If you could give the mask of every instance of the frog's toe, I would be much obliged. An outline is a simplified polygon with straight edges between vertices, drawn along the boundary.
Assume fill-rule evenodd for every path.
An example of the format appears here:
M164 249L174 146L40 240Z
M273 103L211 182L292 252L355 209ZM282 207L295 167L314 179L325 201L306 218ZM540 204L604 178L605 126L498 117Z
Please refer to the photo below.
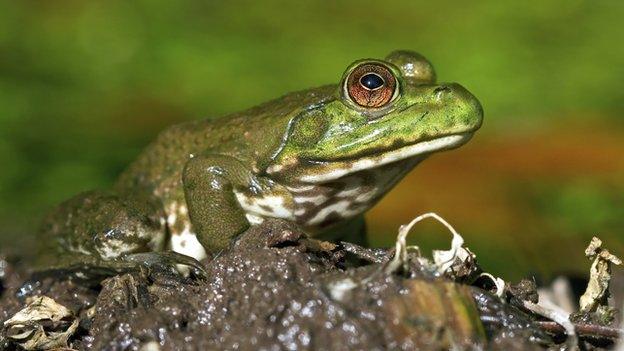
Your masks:
M198 279L205 280L207 276L205 269L201 263L194 258L172 251L166 251L162 252L149 252L129 254L121 257L122 261L134 263L143 267L147 268L149 275L163 275L180 278L184 278L186 272L189 272L191 277Z
M39 281L47 278L60 279L72 279L88 285L99 285L102 280L118 275L129 273L137 273L151 278L155 281L164 279L182 280L186 281L188 276L192 279L205 280L207 274L200 262L191 257L179 253L165 251L167 252L147 252L126 254L112 260L103 259L95 255L73 255L68 258L61 259L50 266L36 268L24 286L37 286Z

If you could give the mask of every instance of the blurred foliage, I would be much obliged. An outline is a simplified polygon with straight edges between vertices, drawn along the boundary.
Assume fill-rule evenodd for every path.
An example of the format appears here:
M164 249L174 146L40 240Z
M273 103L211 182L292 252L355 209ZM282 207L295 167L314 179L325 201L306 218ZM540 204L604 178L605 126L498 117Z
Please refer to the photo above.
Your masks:
M97 1L71 0L47 1L24 0L18 1L0 0L0 224L0 245L32 231L45 208L79 191L109 185L119 172L160 129L178 121L233 112L294 90L337 81L348 63L361 57L382 57L395 48L417 49L433 62L442 80L459 81L480 98L487 112L483 135L512 134L554 123L566 129L568 115L587 120L598 118L617 122L624 111L624 46L620 44L624 34L624 4L620 1L529 1L517 3L494 1L465 2L449 1L207 1L119 0ZM534 206L552 219L554 227L596 230L621 214L624 204L594 184L561 190L546 183L536 191ZM609 215L591 215L598 210Z

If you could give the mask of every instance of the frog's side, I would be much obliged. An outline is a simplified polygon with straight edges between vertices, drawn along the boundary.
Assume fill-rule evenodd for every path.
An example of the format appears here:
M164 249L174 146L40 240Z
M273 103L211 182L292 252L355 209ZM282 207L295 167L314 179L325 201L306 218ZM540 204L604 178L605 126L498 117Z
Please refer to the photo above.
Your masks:
M216 120L201 120L174 126L164 131L121 176L111 192L91 192L80 195L59 206L44 223L44 233L56 239L63 252L109 261L134 253L169 249L200 259L227 246L232 238L267 217L284 218L300 224L311 234L341 232L344 236L346 228L361 228L362 215L419 162L433 152L457 147L466 142L481 125L482 109L475 97L457 84L434 85L435 75L429 62L418 54L407 51L392 52L385 60L359 60L348 67L340 84L293 93L251 109Z

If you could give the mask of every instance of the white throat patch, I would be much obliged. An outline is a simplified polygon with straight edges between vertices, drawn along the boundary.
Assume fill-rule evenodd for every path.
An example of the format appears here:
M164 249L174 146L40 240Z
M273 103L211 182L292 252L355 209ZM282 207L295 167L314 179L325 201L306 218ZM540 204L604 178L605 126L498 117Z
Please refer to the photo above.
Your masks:
M436 151L457 147L465 143L471 138L472 134L456 134L422 142L407 146L394 150L386 152L379 156L374 156L355 160L349 163L345 163L344 167L337 167L329 172L304 175L300 177L299 181L306 183L323 183L341 178L348 174L354 173L360 171L374 168L401 160L422 155L426 155Z

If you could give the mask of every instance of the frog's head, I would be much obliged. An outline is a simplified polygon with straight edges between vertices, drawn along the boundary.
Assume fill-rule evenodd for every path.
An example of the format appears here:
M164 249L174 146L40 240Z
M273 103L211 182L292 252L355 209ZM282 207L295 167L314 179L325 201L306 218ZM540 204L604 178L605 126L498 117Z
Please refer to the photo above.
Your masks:
M405 160L412 160L412 165L433 152L455 148L467 142L482 123L483 110L477 99L463 87L455 83L436 84L433 67L425 58L415 52L405 51L394 51L385 60L369 59L356 61L347 68L332 98L304 107L291 119L281 146L267 171L272 176L299 183L325 183L359 171Z

